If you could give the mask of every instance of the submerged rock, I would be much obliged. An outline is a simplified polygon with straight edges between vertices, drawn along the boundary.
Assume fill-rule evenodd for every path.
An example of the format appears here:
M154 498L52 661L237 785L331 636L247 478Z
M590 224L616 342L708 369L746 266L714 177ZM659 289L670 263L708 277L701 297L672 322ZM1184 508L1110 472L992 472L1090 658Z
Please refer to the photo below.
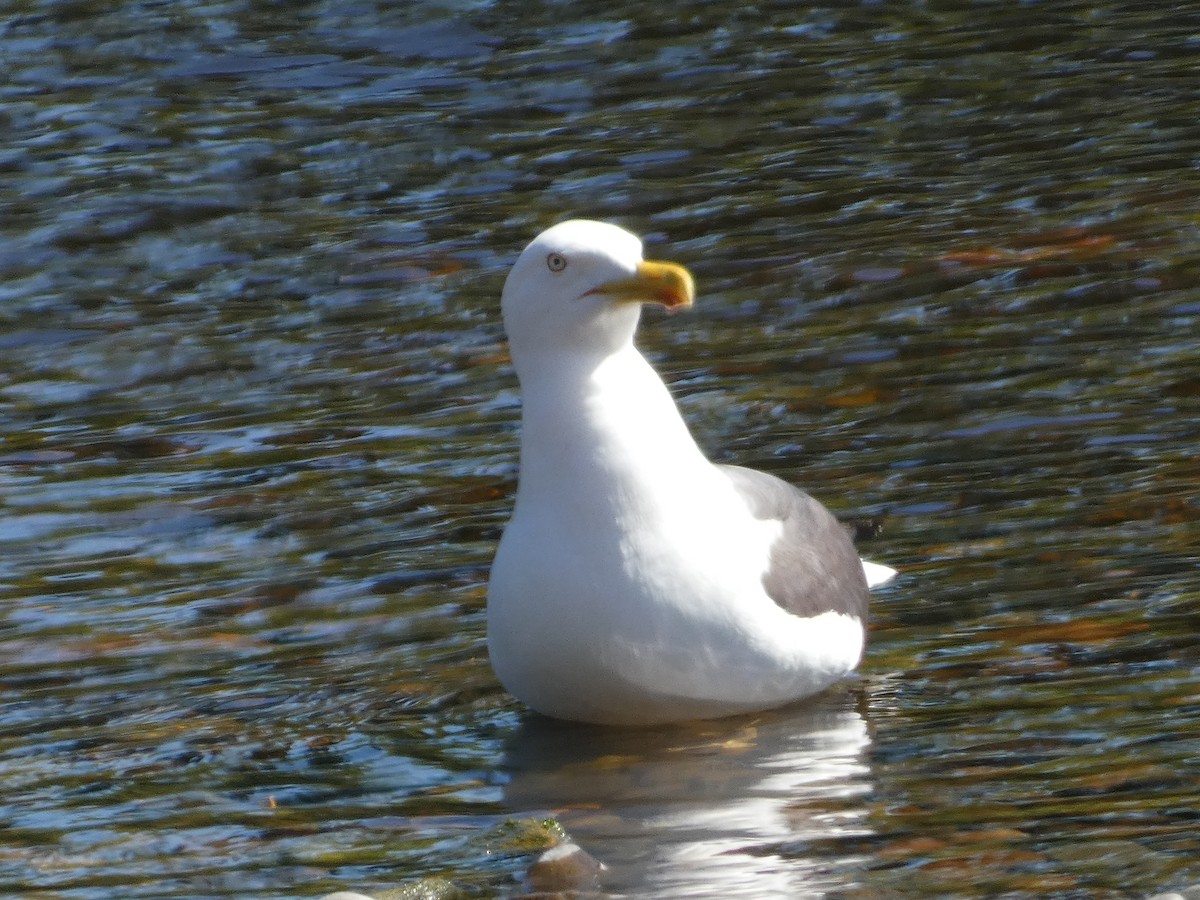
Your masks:
M544 851L531 865L526 876L527 885L531 891L539 893L555 893L593 889L599 887L599 879L606 866L573 842L566 841Z
M1156 894L1146 899L1148 900L1200 900L1200 883L1177 891L1172 891Z
M443 878L431 877L406 884L396 888L390 888L380 892L373 896L349 891L340 891L323 896L318 900L462 900L467 896L465 892L452 882Z

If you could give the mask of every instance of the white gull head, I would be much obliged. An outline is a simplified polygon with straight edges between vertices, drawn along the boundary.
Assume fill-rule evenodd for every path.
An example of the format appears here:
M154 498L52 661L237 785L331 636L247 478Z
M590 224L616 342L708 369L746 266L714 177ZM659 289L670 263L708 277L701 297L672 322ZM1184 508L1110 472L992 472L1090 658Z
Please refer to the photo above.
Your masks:
M632 342L643 302L657 302L673 310L691 304L694 290L690 276L680 265L643 260L642 241L632 233L612 224L583 220L569 220L544 231L525 248L507 277L502 294L502 312L514 362L521 380L537 360L569 354L574 360L602 359Z

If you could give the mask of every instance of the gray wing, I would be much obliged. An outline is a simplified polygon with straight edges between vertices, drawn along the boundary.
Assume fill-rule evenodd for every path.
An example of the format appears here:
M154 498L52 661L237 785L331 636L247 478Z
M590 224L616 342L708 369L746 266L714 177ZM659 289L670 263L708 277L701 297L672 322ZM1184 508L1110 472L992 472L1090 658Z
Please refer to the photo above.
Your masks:
M768 572L762 580L768 595L782 608L798 616L809 617L832 611L854 616L866 623L868 600L868 590L862 564L847 530L820 502L801 490L769 474L741 467L721 465L719 469L728 476L756 518L780 520L783 524L782 536L771 549Z

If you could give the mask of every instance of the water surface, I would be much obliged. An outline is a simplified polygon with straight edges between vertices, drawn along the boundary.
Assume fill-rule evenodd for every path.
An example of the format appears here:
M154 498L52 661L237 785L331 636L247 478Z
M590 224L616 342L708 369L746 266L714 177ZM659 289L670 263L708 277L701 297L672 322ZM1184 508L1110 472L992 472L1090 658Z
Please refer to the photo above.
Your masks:
M630 3L15 2L0 29L0 458L0 892L17 898L298 898L346 888L378 893L439 875L473 896L519 896L532 854L504 839L509 819L551 817L609 870L597 890L628 897L1135 897L1200 881L1197 441L1200 431L1196 66L1200 17L1173 4L683 4L674 13ZM527 715L494 681L483 648L486 570L513 497L518 400L498 321L498 288L515 254L542 226L573 215L617 220L696 273L702 297L685 316L647 315L641 343L671 383L698 438L715 459L764 468L809 488L843 516L883 522L868 554L904 571L875 601L870 653L860 677L812 704L746 719L638 733L556 728Z

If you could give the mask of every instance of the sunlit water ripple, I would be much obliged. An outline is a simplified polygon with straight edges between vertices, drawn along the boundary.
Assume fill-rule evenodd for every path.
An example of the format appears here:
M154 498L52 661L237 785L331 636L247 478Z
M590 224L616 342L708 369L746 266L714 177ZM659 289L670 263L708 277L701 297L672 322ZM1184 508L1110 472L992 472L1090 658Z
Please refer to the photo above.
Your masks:
M1170 4L683 5L674 13L634 4L130 2L13 3L0 27L0 522L0 892L18 898L302 897L349 888L377 894L438 875L472 896L518 896L533 853L506 838L509 819L552 817L607 869L597 890L626 897L1135 897L1200 881L1198 606L1200 375L1197 365L1197 14ZM697 273L700 304L685 316L648 315L642 339L712 457L770 470L811 489L844 516L883 522L868 554L904 571L875 602L872 646L861 677L807 707L650 733L557 728L528 716L500 690L485 660L483 611L488 563L512 499L518 402L496 306L505 267L539 228L574 214L618 220Z

